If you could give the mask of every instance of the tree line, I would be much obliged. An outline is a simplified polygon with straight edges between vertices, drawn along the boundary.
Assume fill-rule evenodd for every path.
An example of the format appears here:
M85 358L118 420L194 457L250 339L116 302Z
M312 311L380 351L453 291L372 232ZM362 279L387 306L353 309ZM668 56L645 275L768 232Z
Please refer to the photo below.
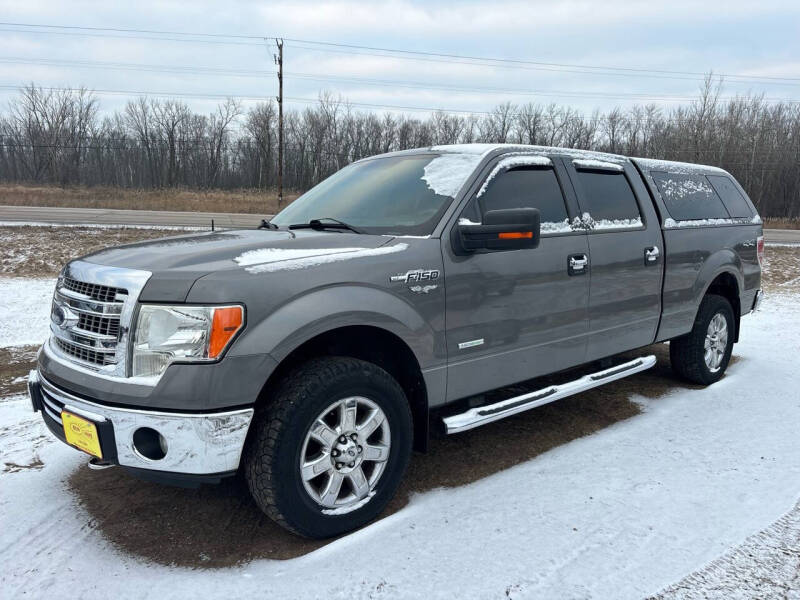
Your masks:
M586 114L564 105L503 102L487 113L466 115L435 112L426 117L357 111L343 99L323 93L315 106L284 112L285 134L284 186L302 192L353 160L384 152L440 144L479 142L501 142L570 147L714 165L726 169L737 178L765 217L800 217L800 104L767 102L761 95L721 99L721 83L708 78L694 101L668 110L653 104ZM167 188L171 187L273 190L277 183L277 105L270 99L245 110L236 99L226 99L210 114L196 114L181 100L140 98L128 102L122 110L101 116L98 98L88 90L52 90L30 85L21 89L0 115L0 178L2 182L142 188Z

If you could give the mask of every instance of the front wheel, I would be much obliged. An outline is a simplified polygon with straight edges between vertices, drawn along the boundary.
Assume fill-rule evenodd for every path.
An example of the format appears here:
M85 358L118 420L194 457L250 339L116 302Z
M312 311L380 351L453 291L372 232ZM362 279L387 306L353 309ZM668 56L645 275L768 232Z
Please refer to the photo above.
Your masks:
M730 361L733 346L735 322L733 310L728 300L721 296L709 294L702 301L691 332L684 336L670 341L670 357L673 370L686 380L703 385L709 385L719 380L723 375Z
M311 360L294 371L283 381L269 406L258 414L245 456L245 473L252 496L261 509L274 520L295 533L314 538L325 538L360 527L378 516L395 493L410 458L412 443L412 422L408 403L401 387L386 371L371 363L347 357L325 357Z

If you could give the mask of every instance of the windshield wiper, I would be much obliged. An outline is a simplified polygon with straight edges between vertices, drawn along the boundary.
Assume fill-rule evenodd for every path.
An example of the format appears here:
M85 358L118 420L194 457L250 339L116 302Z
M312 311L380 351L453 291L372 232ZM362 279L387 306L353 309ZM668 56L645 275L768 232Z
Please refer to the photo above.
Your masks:
M257 229L265 229L276 230L280 228L275 224L265 219L262 219Z
M290 229L302 229L306 228L322 230L323 229L345 229L358 234L364 233L361 230L355 227L337 219L329 217L323 217L318 219L311 219L308 223L292 224L287 227Z

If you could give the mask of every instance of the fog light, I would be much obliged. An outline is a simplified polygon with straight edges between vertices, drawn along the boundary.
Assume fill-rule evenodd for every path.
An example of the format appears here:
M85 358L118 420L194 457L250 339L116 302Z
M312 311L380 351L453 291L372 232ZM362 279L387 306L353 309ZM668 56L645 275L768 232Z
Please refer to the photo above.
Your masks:
M134 450L143 457L149 460L160 460L166 455L168 448L167 441L160 433L153 429L148 427L143 427L136 430L133 435L133 442Z

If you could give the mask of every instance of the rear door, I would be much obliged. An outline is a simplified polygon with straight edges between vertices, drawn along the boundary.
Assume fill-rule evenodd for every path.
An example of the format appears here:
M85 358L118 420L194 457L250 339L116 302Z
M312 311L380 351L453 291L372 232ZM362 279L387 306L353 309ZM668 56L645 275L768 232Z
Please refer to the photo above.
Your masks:
M654 341L661 313L661 297L664 250L660 225L656 212L638 173L628 160L623 164L565 158L564 163L576 191L584 225L588 235L590 266L589 329L587 360L593 360L650 344Z
M545 161L542 165L513 168L497 175L483 188L484 180L476 183L469 201L450 225L455 228L459 218L481 223L487 210L530 207L539 209L542 223L541 241L537 248L506 251L478 251L465 256L455 255L449 234L442 237L446 290L446 339L448 355L448 400L457 399L579 364L585 360L589 279L581 261L588 261L588 248L585 231L569 226L578 213L568 177L559 161ZM579 266L570 270L570 257ZM489 164L486 174L494 167Z

